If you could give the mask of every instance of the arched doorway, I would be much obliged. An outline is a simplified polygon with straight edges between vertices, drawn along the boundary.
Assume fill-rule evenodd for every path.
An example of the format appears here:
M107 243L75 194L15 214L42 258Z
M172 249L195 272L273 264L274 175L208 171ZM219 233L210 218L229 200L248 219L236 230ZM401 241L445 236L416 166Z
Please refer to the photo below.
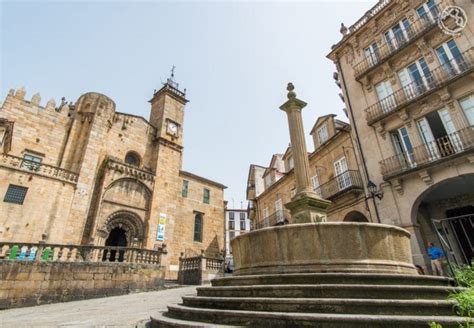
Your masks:
M108 237L105 242L105 246L120 247L127 247L127 241L126 232L123 228L119 227L114 227L110 232ZM103 255L103 261L108 260L112 262L116 261L123 262L124 258L124 250L119 250L117 255L117 250L111 250L109 255L107 249Z
M415 224L419 224L422 240L419 241L421 248L425 249L428 242L433 242L444 249L449 260L457 264L467 264L472 260L474 253L474 187L474 174L466 174L444 180L430 187L418 197L413 206L412 211L412 218ZM425 253L426 262L429 262Z
M365 215L357 211L351 211L345 216L344 221L345 222L369 222Z

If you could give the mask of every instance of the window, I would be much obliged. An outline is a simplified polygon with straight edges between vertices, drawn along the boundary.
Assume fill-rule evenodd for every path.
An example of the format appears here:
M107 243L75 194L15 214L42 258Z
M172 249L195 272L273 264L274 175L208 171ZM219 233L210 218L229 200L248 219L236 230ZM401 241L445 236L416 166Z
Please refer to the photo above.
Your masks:
M335 172L339 188L339 190L342 190L352 185L351 182L350 172L348 170L347 161L345 157L343 157L335 162L334 161Z
M138 154L132 151L131 151L127 153L125 157L125 163L134 166L139 167L140 165L140 158Z
M266 188L270 187L272 183L272 178L271 173L270 173L266 175L264 179L265 187Z
M415 166L415 159L414 154L413 147L406 128L402 127L396 131L391 134L392 140L395 150L395 152L398 156L402 164L408 164L411 166Z
M206 188L204 188L203 191L203 203L208 204L210 203L210 190Z
M463 110L468 121L468 125L474 126L474 95L470 95L470 96L460 100L460 104Z
M245 220L245 214L246 213L242 212L240 214L240 220Z
M448 156L463 149L462 141L457 132L449 112L446 108L444 108L436 112L431 112L421 119L417 121L417 125L420 135L427 150L430 156L430 160L444 156Z
M245 231L246 229L246 224L245 215L243 219L241 216L240 221L240 230ZM243 214L242 212L241 214Z
M29 153L25 153L21 164L21 168L27 169L30 170L35 171L39 170L40 166L41 163L43 158L37 155L34 155Z
M410 24L408 19L403 19L395 25L384 34L385 40L389 47L392 52L397 49L403 45L409 40L410 30Z
M317 175L313 175L315 176L311 177L311 180L313 191L321 197L321 192L319 179Z
M407 99L411 99L421 94L430 89L433 85L433 80L429 69L424 58L420 58L420 59L409 65L403 69L398 72L402 87Z
M4 127L0 127L0 149L1 149L4 143L4 141L6 134L6 128Z
M318 135L320 144L323 144L327 139L328 141L328 134L327 125L325 124L320 128L318 130Z
M396 107L396 103L390 81L387 80L380 83L375 87L377 95L381 108L384 113L390 112L392 109Z
M201 213L196 213L195 217L194 228L194 241L198 242L202 242L203 228L203 217Z
M290 197L293 198L296 194L296 188L295 187L291 189L290 193Z
M230 233L229 231L229 241L230 241L235 238L235 231L231 231ZM232 250L230 250L230 253L232 253Z
M461 53L454 40L450 40L439 47L435 49L437 54L444 71L450 76L455 75L460 73L467 69L467 66Z
M294 161L293 157L290 157L288 160L288 171L292 169L294 166Z
M282 201L281 199L278 199L275 203L276 219L277 223L283 222L284 220L283 206Z
M262 219L263 223L263 227L265 227L269 226L269 211L268 207L265 207L263 210L263 221Z
M432 23L436 23L438 16L439 11L438 8L435 3L434 0L430 0L418 8L417 9L418 16L420 17L425 25L431 25Z
M228 227L229 230L234 230L235 228L235 217L234 212L229 212L229 216Z
M187 197L188 195L188 193L189 181L185 180L183 180L182 189L182 197Z
M16 185L14 185L10 184L4 198L4 202L18 204L22 205L26 196L26 194L28 189L29 188Z
M364 49L365 57L366 57L369 64L369 66L373 66L378 62L379 58L379 51L378 44L375 42L368 47Z

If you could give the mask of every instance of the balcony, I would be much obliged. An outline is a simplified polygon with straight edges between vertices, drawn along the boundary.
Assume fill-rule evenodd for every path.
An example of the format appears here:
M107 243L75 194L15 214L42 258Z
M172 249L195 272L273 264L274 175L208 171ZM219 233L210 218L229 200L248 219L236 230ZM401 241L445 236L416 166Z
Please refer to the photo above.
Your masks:
M322 197L322 198L331 200L344 193L352 191L359 192L363 192L364 188L361 177L359 171L353 170L349 170L331 179L327 182L323 184L317 189L314 191Z
M155 175L150 171L139 168L129 164L127 164L120 160L120 159L109 156L107 159L107 167L109 170L117 172L125 176L132 177L152 186L155 179Z
M383 160L380 163L381 172L385 180L392 178L401 174L406 173L425 168L426 166L437 164L444 161L452 159L468 152L472 152L474 148L474 125L468 127L432 141L415 147L410 152L404 152Z
M267 217L262 220L259 221L256 228L257 229L274 226L286 224L289 222L289 214L283 210L280 210Z
M78 179L78 174L58 167L46 164L24 159L23 158L7 154L1 154L0 161L0 167L3 167L21 171L41 176L43 176L59 180L64 182L76 184Z
M397 90L387 97L365 109L367 123L371 125L408 105L425 97L435 91L447 85L453 81L463 76L473 72L473 57L471 49L432 70L429 75L416 80Z
M358 80L364 75L378 67L389 58L404 49L411 43L426 33L432 28L437 25L437 20L433 17L438 17L439 10L437 6L434 6L430 12L410 23L404 32L401 32L389 40L385 40L383 44L368 56L354 66L355 78Z

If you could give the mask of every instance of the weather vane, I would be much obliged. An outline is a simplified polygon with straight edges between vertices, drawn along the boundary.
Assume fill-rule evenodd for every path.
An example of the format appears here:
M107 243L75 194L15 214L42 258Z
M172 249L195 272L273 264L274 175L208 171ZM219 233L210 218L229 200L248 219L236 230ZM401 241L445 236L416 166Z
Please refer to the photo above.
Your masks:
M178 89L179 85L174 79L175 65L172 65L171 71L171 75L170 76L167 80L167 84L171 86L176 89Z

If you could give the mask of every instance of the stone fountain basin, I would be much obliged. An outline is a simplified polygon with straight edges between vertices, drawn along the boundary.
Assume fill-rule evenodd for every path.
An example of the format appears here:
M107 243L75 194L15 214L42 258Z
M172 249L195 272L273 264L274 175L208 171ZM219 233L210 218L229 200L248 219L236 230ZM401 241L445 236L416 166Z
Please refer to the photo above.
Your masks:
M357 273L418 274L413 264L410 243L410 233L404 229L394 226L382 224L350 222L326 222L320 223L294 224L264 228L238 236L231 241L235 268L234 275L245 275L291 273L336 272Z

